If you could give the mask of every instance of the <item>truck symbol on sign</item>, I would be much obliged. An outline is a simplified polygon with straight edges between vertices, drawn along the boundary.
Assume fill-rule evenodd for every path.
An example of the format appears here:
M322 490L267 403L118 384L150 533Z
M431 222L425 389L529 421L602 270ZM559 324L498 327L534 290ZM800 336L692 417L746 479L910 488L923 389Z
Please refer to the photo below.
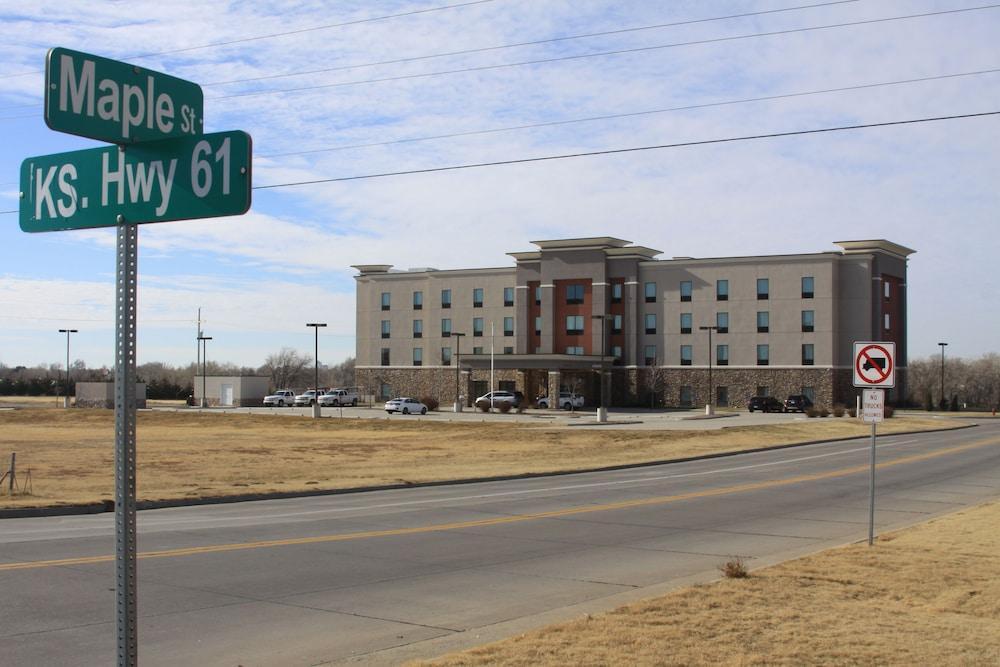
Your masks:
M881 371L885 371L886 365L886 359L883 357L867 357L862 367L864 371L871 370L877 366Z

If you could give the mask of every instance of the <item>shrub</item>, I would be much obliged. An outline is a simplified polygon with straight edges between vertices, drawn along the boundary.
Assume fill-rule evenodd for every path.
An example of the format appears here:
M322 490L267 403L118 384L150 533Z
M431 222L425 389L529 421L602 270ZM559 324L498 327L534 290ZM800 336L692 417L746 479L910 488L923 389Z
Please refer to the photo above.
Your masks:
M884 418L891 418L894 413L894 406L887 404L884 407Z
M808 417L813 418L820 416L820 410L814 407L810 407L806 409L805 413Z
M509 413L512 407L512 403L505 401L501 401L495 405L498 410L502 413Z
M434 411L438 410L439 406L439 401L432 397L423 397L419 400L426 405L429 411Z
M822 408L819 412L819 416L823 418L825 418L829 416L830 415L830 411L826 408Z
M847 411L849 416L852 418L856 418L857 416L857 412L855 407L849 407Z
M744 561L740 556L735 556L718 568L726 578L748 578L749 574Z
M843 417L846 411L845 405L839 404L835 404L833 407L833 415L836 417Z

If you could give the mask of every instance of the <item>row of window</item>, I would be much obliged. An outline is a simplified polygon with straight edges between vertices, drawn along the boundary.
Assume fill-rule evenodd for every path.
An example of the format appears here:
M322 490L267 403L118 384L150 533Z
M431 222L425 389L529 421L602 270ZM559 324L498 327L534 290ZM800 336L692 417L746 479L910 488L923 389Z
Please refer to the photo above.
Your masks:
M419 347L415 347L412 351L412 357L411 361L413 366L422 366L424 359L423 348ZM446 366L450 366L452 361L452 351L450 347L442 347L440 350L440 357L441 365ZM390 348L381 348L380 366L390 366L391 356ZM473 347L472 354L480 355L484 354L484 347ZM503 350L502 354L513 354L513 346L505 346Z
M770 344L757 344L756 349L756 364L762 367L770 364ZM815 365L815 354L814 343L801 344L801 365ZM715 364L721 366L729 365L729 344L720 344L716 345ZM645 345L643 357L646 366L658 365L657 345ZM679 365L692 365L693 351L693 345L680 345L679 350ZM613 348L612 357L621 358L621 348Z
M815 310L802 310L801 315L801 332L813 332L815 328ZM758 333L769 333L770 323L769 311L758 311L756 315L756 327ZM729 312L717 312L716 317L716 331L721 334L729 333ZM680 313L680 334L689 334L693 333L693 317L691 313ZM648 312L644 317L644 328L646 334L657 334L657 314ZM621 333L621 316L614 316L616 326L612 329L612 333Z
M567 284L565 288L565 304L570 305L584 304L585 284ZM814 298L814 276L803 276L801 280L801 298ZM770 286L768 278L758 278L756 282L757 300L769 300ZM693 281L679 281L680 302L691 302L693 293ZM716 280L716 299L722 301L729 300L729 279ZM646 303L656 303L658 291L656 282L645 282L644 287L644 298ZM472 292L472 304L474 308L484 307L484 288L474 288ZM611 288L611 303L621 303L623 283L612 283ZM446 309L452 306L452 289L441 289L440 307ZM514 287L504 287L503 292L503 307L514 306ZM424 302L423 291L413 291L412 306L414 310L422 310ZM381 292L381 311L391 311L391 292ZM541 286L534 289L535 305L541 305Z
M481 338L484 334L484 318L473 318L472 325L472 336ZM503 317L503 336L514 336L514 317ZM412 321L412 338L422 338L424 330L423 324L423 320L417 319ZM441 321L441 337L452 337L452 320L444 317ZM391 338L391 320L381 320L381 338L386 339ZM463 331L460 335L466 335Z

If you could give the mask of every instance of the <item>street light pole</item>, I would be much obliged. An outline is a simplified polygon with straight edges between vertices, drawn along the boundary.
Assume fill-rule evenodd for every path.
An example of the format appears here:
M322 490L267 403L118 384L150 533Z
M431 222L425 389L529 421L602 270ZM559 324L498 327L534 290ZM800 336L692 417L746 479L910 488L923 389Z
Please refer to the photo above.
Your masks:
M306 323L306 326L314 328L315 335L314 370L314 393L312 405L314 418L320 417L321 408L319 404L318 387L318 332L319 328L327 327L327 323Z
M70 406L70 399L69 395L70 387L70 334L78 332L76 329L59 329L59 333L66 333L66 393L64 397L64 407L67 408Z
M607 412L608 404L606 390L606 370L605 366L606 362L606 321L613 316L608 314L602 314L600 315L592 315L592 320L600 320L601 324L601 348L600 373L600 408L599 406L597 421L601 423L607 422Z
M710 415L714 414L713 381L712 377L713 363L712 334L718 327L715 325L706 325L704 326L699 326L699 330L707 330L709 334L708 356L709 364L709 372L708 379L709 385L708 400L705 411L706 415Z
M949 344L946 342L939 342L938 344L941 348L940 382L941 386L941 398L939 406L944 410L946 406L944 377L945 370L944 361L945 347Z
M198 340L202 342L203 349L202 352L202 376L203 380L202 385L202 393L201 408L208 408L208 403L206 391L207 354L207 341L213 339L213 337L199 336Z
M461 338L466 334L459 332L452 332L451 337L456 339L456 350L455 361L456 369L455 392L454 412L462 412L462 406L460 402L460 394L459 390L460 378L460 344Z

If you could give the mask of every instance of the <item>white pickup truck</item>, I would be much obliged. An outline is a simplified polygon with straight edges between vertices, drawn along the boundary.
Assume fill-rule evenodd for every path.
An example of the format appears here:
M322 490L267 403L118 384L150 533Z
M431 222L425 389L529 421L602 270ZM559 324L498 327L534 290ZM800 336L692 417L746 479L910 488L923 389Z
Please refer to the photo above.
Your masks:
M263 400L263 405L266 407L277 407L292 406L294 403L295 395L294 391L286 389L278 390L273 394L266 396Z
M323 395L319 397L319 404L326 407L335 406L343 406L347 405L356 406L358 402L358 395L356 390L352 388L336 388L328 391Z

